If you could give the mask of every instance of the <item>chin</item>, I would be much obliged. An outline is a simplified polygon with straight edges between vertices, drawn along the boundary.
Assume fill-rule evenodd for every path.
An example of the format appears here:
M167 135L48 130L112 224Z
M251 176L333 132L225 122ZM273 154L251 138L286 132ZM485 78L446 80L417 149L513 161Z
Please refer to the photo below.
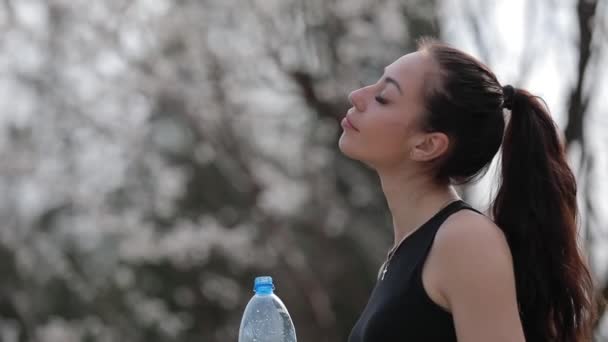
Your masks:
M343 133L340 137L338 143L339 150L345 155L350 158L351 158L355 159L352 152L352 143L348 137L346 137L346 135L343 131Z
M377 158L366 158L360 149L358 151L356 146L353 142L353 140L343 134L339 139L338 144L339 149L342 153L349 158L360 162L369 168L374 170L378 170L379 165L394 165L399 164L399 159L396 159L392 162L388 162L385 160L380 160Z
M359 161L364 162L364 159L358 152L356 147L352 140L344 134L342 134L342 135L339 139L338 144L339 150L346 156L351 159Z

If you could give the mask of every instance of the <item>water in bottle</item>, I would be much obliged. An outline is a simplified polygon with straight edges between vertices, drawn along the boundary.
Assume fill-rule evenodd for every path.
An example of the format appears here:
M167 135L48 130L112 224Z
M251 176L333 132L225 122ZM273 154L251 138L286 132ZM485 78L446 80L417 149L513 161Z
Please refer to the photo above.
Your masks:
M290 316L284 304L274 293L274 285L271 277L267 276L255 278L254 287L255 294L246 306L241 322L238 342L296 342L296 338L295 329Z

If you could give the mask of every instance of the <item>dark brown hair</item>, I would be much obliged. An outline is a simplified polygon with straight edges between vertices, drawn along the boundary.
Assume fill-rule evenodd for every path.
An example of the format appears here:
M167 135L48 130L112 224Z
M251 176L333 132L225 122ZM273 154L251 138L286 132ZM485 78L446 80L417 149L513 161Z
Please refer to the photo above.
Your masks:
M526 341L590 341L596 316L593 280L577 243L577 207L575 178L567 163L565 153L555 123L539 99L524 90L515 88L509 96L510 117L506 126L503 112L505 93L494 74L486 66L469 55L436 41L426 39L419 42L419 50L429 52L439 70L434 79L427 82L425 126L428 130L444 132L450 137L450 150L437 167L437 178L461 183L474 180L484 173L502 144L501 172L501 184L491 209L494 221L505 233L513 258L518 303Z

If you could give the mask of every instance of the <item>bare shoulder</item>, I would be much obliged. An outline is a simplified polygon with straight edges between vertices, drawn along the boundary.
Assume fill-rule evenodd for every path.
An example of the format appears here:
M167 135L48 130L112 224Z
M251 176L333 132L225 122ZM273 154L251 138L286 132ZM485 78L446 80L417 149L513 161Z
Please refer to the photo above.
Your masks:
M499 288L510 287L514 282L512 256L505 236L501 229L491 220L485 216L469 210L461 210L448 218L438 231L435 240L436 260L441 271L442 288L439 290L448 298L452 295L470 291L476 292L479 286L486 286L493 284Z
M461 249L463 245L474 247L475 250L482 249L495 250L495 248L506 248L508 251L508 246L506 238L502 230L491 220L487 217L471 210L462 210L451 215L444 223L437 233L436 243L448 248L460 246Z
M475 284L487 281L482 278L489 274L484 274L484 268L491 264L501 263L504 270L509 271L510 252L504 234L496 224L487 217L471 210L461 210L449 216L437 232L427 261L428 265L423 272L423 284L428 285L426 289L432 299L447 310L451 311L451 306L448 299L449 292L456 286L472 288L463 281L469 281ZM502 262L491 261L490 258L495 258L497 253Z
M433 247L436 251L436 265L441 271L438 276L438 291L446 301L448 308L453 314L458 340L475 341L524 341L523 332L518 312L512 256L505 236L501 229L488 218L470 210L462 210L448 217L437 233Z

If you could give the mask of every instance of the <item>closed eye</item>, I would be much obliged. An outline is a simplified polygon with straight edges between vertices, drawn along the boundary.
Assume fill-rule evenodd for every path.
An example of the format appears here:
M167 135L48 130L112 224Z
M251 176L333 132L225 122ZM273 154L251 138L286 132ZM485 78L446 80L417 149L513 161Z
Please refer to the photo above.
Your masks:
M383 105L387 104L388 102L387 100L380 96L375 96L375 100L379 103Z

